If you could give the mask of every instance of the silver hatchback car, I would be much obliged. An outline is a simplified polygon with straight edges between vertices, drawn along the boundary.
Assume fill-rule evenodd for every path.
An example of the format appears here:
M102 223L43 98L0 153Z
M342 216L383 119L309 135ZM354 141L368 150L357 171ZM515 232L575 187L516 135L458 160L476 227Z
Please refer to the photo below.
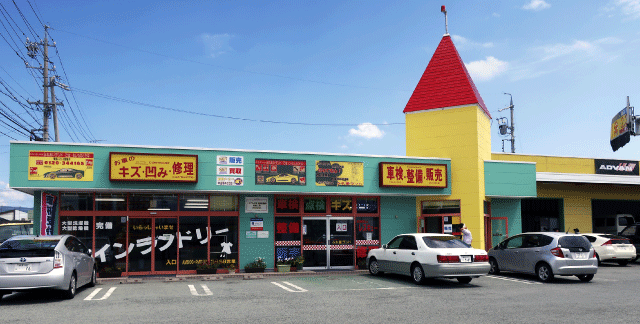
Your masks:
M10 238L0 245L0 300L5 295L15 291L20 291L32 289L47 288L62 290L64 297L70 299L74 297L77 288L86 285L94 286L96 282L96 266L90 250L77 238L70 235L48 236L40 236L27 235Z
M489 261L491 265L490 274L497 274L501 271L507 271L534 274L540 281L547 282L552 281L555 276L576 276L583 282L591 281L598 270L598 262L593 248L588 240L581 235L553 232L531 232L516 235L503 241L488 251Z

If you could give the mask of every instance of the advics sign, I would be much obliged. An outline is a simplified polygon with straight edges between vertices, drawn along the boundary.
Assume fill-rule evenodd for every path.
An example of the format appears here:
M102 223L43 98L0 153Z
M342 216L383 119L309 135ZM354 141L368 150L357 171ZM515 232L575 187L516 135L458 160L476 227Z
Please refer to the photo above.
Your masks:
M640 175L638 165L638 161L611 160L599 159L595 159L595 173L598 174L621 175Z

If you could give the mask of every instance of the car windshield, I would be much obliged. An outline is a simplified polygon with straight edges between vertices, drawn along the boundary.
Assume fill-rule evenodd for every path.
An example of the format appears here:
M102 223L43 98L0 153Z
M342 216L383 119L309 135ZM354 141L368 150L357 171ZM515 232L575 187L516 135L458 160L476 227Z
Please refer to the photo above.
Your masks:
M558 239L558 246L564 248L568 249L572 252L581 251L589 251L591 247L590 243L585 237L581 236L563 236Z
M469 245L452 236L423 236L423 240L429 248L468 248Z
M60 239L49 239L45 240L37 239L16 239L5 241L0 247L0 258L29 257L33 257L52 256L54 253L54 249L57 245Z

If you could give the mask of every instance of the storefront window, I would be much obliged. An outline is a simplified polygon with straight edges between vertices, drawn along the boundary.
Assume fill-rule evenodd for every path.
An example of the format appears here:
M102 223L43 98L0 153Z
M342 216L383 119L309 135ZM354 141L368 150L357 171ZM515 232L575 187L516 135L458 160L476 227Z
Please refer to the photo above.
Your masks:
M127 216L97 216L95 227L95 257L98 268L98 272L107 271L126 271L126 246L127 248L126 239Z
M166 195L144 194L130 194L129 209L131 211L177 211L178 201L177 195Z
M101 211L126 211L126 194L97 194L95 199L96 203L96 210Z
M211 228L210 257L210 261L217 261L226 266L233 263L238 269L238 217L212 216L210 219Z
M238 195L212 195L210 198L210 211L238 211Z
M209 199L207 195L182 195L180 198L180 211L204 211L208 210L209 206L208 205Z
M422 206L422 214L460 214L460 203L457 199L452 201L423 201Z
M180 244L180 263L179 270L195 270L198 263L207 262L208 229L207 218L206 216L184 216L179 218L180 224L180 236L179 240Z
M298 197L275 197L275 213L300 213L300 201Z
M60 196L60 210L67 211L93 211L93 195L89 193L62 193Z
M377 214L378 212L378 200L374 198L358 198L357 200L356 198L357 213L360 214Z
M93 227L93 216L60 216L60 234L67 234L76 236L79 239L89 248L92 249Z
M327 208L326 207L326 198L305 198L304 201L304 213L326 213Z
M361 269L366 269L366 258L369 250L377 248L380 246L380 240L379 235L380 231L379 226L380 221L378 217L356 217L356 265Z
M352 213L353 206L352 205L352 198L348 197L340 197L336 198L331 198L331 212L332 214L341 213Z

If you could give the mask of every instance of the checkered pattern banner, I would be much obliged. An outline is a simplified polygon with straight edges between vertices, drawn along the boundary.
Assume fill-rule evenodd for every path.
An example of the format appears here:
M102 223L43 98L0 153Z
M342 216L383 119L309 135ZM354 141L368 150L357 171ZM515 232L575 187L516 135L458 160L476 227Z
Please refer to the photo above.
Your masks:
M304 245L302 248L302 249L307 251L311 251L316 250L314 251L321 250L326 250L326 245Z
M301 245L301 241L276 241L275 244L275 246L299 246Z
M356 245L379 245L380 243L380 241L378 240L356 240Z

